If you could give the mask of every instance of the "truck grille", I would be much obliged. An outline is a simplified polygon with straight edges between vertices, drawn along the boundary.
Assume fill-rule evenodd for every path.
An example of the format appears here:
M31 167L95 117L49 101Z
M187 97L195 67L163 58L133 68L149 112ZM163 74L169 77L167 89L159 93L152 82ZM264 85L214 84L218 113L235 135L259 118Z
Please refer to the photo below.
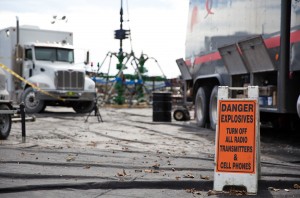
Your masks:
M84 88L84 73L82 72L68 70L66 71L57 71L56 74L56 85L57 89L64 90L83 90Z

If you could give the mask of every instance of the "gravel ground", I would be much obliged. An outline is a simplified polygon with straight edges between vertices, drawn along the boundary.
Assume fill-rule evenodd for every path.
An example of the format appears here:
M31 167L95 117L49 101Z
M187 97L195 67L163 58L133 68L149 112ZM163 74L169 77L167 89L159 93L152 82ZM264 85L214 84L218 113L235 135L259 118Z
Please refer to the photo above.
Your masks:
M188 122L152 122L152 108L136 108L127 109L105 108L100 110L101 115L104 122L98 122L97 117L92 114L85 123L87 115L77 115L71 109L65 108L48 107L45 113L36 115L36 122L26 122L26 143L22 143L21 123L14 123L8 140L0 141L0 197L209 197L234 197L245 193L239 189L216 194L212 191L213 187L215 140L215 133L208 129L198 128L193 120ZM300 182L300 146L274 142L264 136L261 146L262 174L256 197L300 197L300 189L296 189Z

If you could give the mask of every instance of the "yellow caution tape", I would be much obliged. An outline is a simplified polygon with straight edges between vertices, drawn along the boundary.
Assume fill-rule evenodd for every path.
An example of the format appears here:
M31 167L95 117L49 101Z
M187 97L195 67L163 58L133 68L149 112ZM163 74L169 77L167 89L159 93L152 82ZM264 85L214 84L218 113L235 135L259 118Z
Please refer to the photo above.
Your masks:
M33 88L42 93L49 96L62 101L64 101L66 100L58 96L52 94L48 92L43 90L35 85L31 83L22 77L20 76L12 70L6 66L0 63L0 67L1 67L8 72L14 76L18 79L25 83L29 85Z

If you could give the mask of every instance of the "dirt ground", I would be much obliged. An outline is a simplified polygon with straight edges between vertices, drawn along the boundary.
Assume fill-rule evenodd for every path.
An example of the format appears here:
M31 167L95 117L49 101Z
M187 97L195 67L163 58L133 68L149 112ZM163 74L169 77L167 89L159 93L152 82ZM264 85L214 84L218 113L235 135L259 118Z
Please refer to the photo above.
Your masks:
M103 122L98 122L98 117L92 113L86 123L87 115L77 115L72 109L57 107L47 108L46 112L36 115L36 122L26 122L26 142L22 144L21 123L13 123L11 133L8 139L0 142L0 197L208 197L227 197L245 195L245 191L234 189L230 191L216 194L213 190L215 140L215 132L207 129L197 127L193 120L186 122L152 122L152 108L133 108L127 109L107 108L99 109ZM262 137L261 152L261 179L259 183L257 197L300 197L300 146L296 144L290 144L279 139L274 140L267 137Z

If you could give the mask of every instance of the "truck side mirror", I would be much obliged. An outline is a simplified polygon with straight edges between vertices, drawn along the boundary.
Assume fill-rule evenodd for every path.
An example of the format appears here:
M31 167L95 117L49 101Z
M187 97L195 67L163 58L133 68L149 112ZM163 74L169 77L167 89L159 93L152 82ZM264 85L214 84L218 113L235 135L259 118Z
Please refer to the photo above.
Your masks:
M89 63L89 58L90 54L88 50L86 53L86 59L84 63L86 65L90 64Z

